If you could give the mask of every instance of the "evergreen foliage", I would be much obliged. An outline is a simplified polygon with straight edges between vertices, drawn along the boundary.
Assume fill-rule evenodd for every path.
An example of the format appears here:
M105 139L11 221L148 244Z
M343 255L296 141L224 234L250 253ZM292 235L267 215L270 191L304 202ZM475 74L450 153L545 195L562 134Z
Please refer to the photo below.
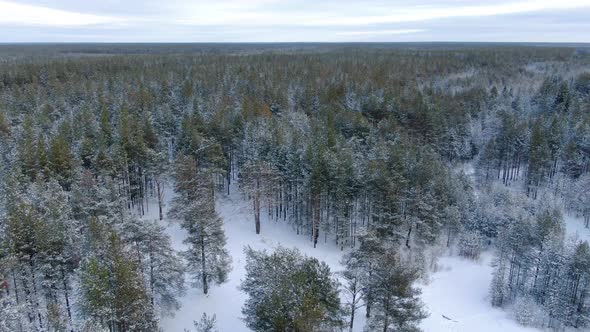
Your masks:
M378 44L360 47L347 45L303 45L290 47L271 45L178 45L174 53L156 45L0 45L0 286L0 323L0 329L22 331L64 330L69 331L158 331L158 318L178 310L186 271L204 293L228 279L231 264L222 222L214 206L218 197L237 189L252 205L253 232L265 234L264 221L286 223L321 251L326 242L336 244L345 254L341 288L346 296L341 306L336 280L324 264L284 248L272 254L249 251L248 275L242 287L251 297L243 310L249 326L258 331L280 330L319 331L341 329L343 316L352 327L355 314L364 305L370 329L414 331L425 314L414 282L429 271L425 256L447 250L475 260L490 248L496 252L490 300L494 306L512 308L516 321L537 327L585 329L590 325L588 291L590 262L588 244L566 238L562 213L584 217L586 228L590 222L590 84L588 53L570 47L462 45L404 47ZM178 221L186 232L187 251L176 253L160 222L166 219ZM165 187L170 181L175 190L169 216L165 216ZM158 221L145 220L157 202ZM212 330L209 316L196 328ZM281 284L276 277L277 270L290 283Z
M246 271L246 276L242 283L240 288L249 296L242 310L247 326L255 331L337 331L342 325L341 316L341 306L338 294L338 282L331 274L329 267L313 258L302 256L299 251L279 247L272 253L257 251L250 248L246 249L247 260Z

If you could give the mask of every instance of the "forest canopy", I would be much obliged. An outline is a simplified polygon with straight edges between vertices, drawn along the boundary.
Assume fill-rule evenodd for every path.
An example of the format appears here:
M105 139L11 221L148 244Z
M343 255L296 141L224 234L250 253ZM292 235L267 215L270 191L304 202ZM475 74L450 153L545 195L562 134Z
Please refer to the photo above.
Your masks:
M282 222L319 250L327 243L342 249L344 271L337 276L321 262L284 248L272 253L248 251L247 275L241 289L251 296L242 311L250 328L268 332L279 325L290 331L330 331L353 326L355 314L363 306L369 329L386 331L416 331L427 314L414 283L430 274L431 261L447 250L474 260L487 250L495 256L490 298L492 305L512 309L520 323L541 328L590 327L590 250L587 242L567 237L563 214L580 215L587 229L590 219L590 61L588 49L550 45L477 44L226 44L64 45L0 45L0 331L157 331L162 317L175 313L188 284L207 294L210 288L227 282L233 264L216 200L235 191L251 206L251 231L264 235L266 221ZM282 272L297 285L304 283L310 289L263 289L276 283L264 262L294 269ZM175 220L186 233L186 250L175 250L162 222ZM258 307L272 308L277 297L298 304L274 313L258 311ZM214 327L215 319L204 314L196 328ZM166 207L164 185L171 183L175 196ZM349 302L339 300L339 288L353 295ZM149 210L157 209L158 221L144 218ZM303 310L318 316L301 318Z

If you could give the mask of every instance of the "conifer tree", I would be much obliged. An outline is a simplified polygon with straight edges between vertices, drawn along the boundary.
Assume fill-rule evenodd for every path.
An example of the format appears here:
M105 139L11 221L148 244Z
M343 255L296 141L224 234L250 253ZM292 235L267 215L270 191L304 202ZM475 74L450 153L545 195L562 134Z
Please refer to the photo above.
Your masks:
M227 276L231 268L231 259L226 248L226 239L223 227L223 221L217 214L215 210L215 204L211 190L211 177L202 175L197 167L196 161L191 157L182 156L177 159L175 176L176 180L176 190L179 195L173 201L173 205L171 209L171 215L181 221L182 226L188 234L184 242L188 245L188 249L182 253L188 264L188 270L193 275L195 285L202 288L204 293L208 293L210 282L219 284L227 281Z
M164 314L171 314L180 308L180 304L178 298L183 295L185 290L184 283L184 277L185 269L181 259L172 247L171 243L170 236L165 233L165 229L155 221L150 221L140 220L130 215L121 226L123 239L127 242L133 244L136 261L141 265L141 269L144 274L149 293L150 302L155 312L157 308Z
M342 326L340 301L338 297L338 281L332 277L329 267L316 259L303 256L298 250L292 250L280 247L270 254L263 251L256 251L248 247L246 251L247 258L246 269L246 276L241 285L241 290L247 293L249 297L242 309L247 326L255 331L338 331Z
M364 286L371 289L372 315L369 320L369 326L373 329L385 332L390 331L419 331L418 325L421 320L428 317L419 298L421 291L413 286L414 281L418 278L418 269L409 264L403 264L395 253L388 252L378 258L367 284Z
M90 245L92 255L86 258L81 265L79 303L82 315L94 323L112 331L155 331L157 325L142 274L137 262L130 253L117 233L106 226L95 220L90 225Z
M352 332L354 327L355 316L358 310L364 306L363 297L363 278L365 274L363 262L359 258L354 251L343 257L342 262L345 267L345 270L341 272L344 282L343 287L345 291L345 298L347 307L346 310L349 317L349 331Z
M71 144L67 139L67 130L63 126L61 132L55 137L53 139L50 146L50 154L49 163L52 173L66 190L69 190L72 182L73 173L75 165L74 158L71 151Z

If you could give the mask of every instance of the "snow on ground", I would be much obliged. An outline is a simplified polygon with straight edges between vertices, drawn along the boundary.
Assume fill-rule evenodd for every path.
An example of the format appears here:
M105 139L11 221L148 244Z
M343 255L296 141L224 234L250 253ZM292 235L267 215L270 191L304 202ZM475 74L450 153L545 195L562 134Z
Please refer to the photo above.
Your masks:
M491 253L484 253L479 262L469 260L454 256L441 257L438 262L439 270L431 275L429 284L421 285L422 291L422 299L426 304L426 309L431 315L422 322L421 327L425 332L470 332L474 331L483 332L494 332L498 331L509 332L540 331L536 329L524 327L512 319L506 311L492 307L489 298L489 286L492 278Z
M437 263L438 268L436 272L431 272L428 283L418 285L422 290L421 298L426 305L426 309L430 314L420 325L425 332L469 332L473 331L488 332L496 331L513 332L538 331L537 329L524 327L511 318L506 311L492 307L489 297L489 291L493 270L491 263L494 254L486 251L479 261L468 260L457 256L442 256ZM464 163L460 169L473 180L475 171L472 163Z
M329 265L333 272L342 271L342 266L338 263L343 253L334 244L320 242L315 250L308 236L297 235L285 221L276 222L266 219L263 212L261 235L255 235L253 216L250 203L245 201L234 187L229 197L220 197L217 204L218 213L223 217L226 235L228 239L227 247L233 259L229 282L212 287L208 296L204 296L201 290L188 286L186 295L181 299L182 308L172 317L166 317L161 320L165 332L175 332L193 328L193 320L198 320L203 312L216 315L218 329L222 332L234 332L249 331L242 320L241 308L247 296L238 289L245 272L245 257L243 248L248 245L254 248L271 250L279 245L291 248L297 247L304 254L315 257ZM491 307L488 292L492 276L491 253L485 253L479 263L453 256L442 257L438 262L439 270L431 274L429 283L417 285L422 289L422 298L430 315L420 325L425 332L454 332L489 331L516 332L539 331L518 325L505 311ZM176 222L168 222L165 218L164 222L176 250L183 250L185 233ZM365 323L364 311L362 307L355 318L355 331L362 331ZM167 209L173 194L169 188L166 192ZM157 208L150 207L150 216L157 216Z
M566 226L566 232L568 236L572 236L579 240L586 241L590 242L590 229L585 227L584 221L582 217L578 217L573 215L565 214L564 218Z
M251 205L242 199L236 188L232 188L232 194L228 197L222 197L218 200L217 209L219 214L223 217L225 232L228 239L227 247L232 257L232 270L229 276L229 282L211 287L208 297L204 296L201 290L189 287L186 294L181 300L182 307L174 317L163 318L162 323L165 332L175 332L193 328L193 320L198 320L204 311L210 315L215 314L217 318L217 326L220 332L232 332L249 331L242 320L241 308L247 297L238 288L245 273L245 260L244 247L249 245L256 250L265 249L270 251L280 245L284 247L292 248L296 247L303 253L325 262L331 267L332 272L342 271L339 261L343 253L334 244L320 242L314 250L311 240L306 236L296 234L286 222L277 222L265 219L264 212L262 217L261 234L256 236ZM185 247L183 241L185 233L178 223L166 223L174 248L182 251ZM361 312L355 319L356 331L362 331L364 323L364 317ZM167 190L166 197L167 202L172 197L172 193Z
M491 282L493 269L491 265L493 254L487 251L482 257L480 261L476 262L455 256L442 257L438 262L439 271L430 275L430 283L422 286L422 299L431 315L422 322L421 326L424 331L447 332L445 331L462 332L473 331L490 332L494 331L511 332L540 331L533 328L528 328L520 325L510 316L508 312L491 306L489 296L489 286ZM566 215L565 219L567 236L574 236L578 239L590 241L590 229L586 228L581 217Z

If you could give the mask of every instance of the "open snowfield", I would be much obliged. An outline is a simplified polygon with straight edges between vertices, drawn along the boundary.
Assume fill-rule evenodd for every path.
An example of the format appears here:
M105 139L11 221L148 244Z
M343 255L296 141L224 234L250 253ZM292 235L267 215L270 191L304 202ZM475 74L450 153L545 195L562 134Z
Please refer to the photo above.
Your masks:
M499 331L503 332L538 331L538 329L524 327L510 317L508 312L491 306L489 298L489 286L491 282L493 269L491 265L493 255L486 251L478 263L473 261L454 256L441 258L438 262L438 271L432 274L428 285L422 285L422 299L431 315L420 324L424 331L445 332L468 332L472 331L487 332ZM576 239L590 241L590 229L584 227L583 218L565 215L566 231L568 237L575 237Z
M181 300L182 306L175 316L163 318L162 325L166 332L174 332L193 328L193 320L197 320L204 313L216 315L218 328L221 332L248 331L242 319L241 308L247 296L239 290L239 285L245 273L245 256L242 248L248 245L254 248L271 250L280 245L291 248L296 247L307 255L315 257L329 265L333 272L341 271L342 267L339 261L343 253L334 244L319 242L318 247L314 249L311 241L307 236L297 235L286 222L269 221L263 212L261 234L255 235L252 211L249 202L244 201L236 188L232 188L232 193L229 197L222 196L218 199L217 208L224 221L228 249L232 257L232 269L227 283L212 287L208 296L204 296L201 290L189 287L186 294ZM470 332L474 331L489 332L497 331L512 332L539 331L536 329L523 327L514 321L507 312L491 306L488 296L489 287L492 276L492 253L485 253L478 263L455 256L443 256L438 262L438 271L431 274L429 283L419 285L422 289L422 298L430 315L420 326L427 332ZM163 222L166 226L176 250L183 250L186 246L182 243L185 234L178 223L165 219ZM577 234L579 238L590 239L590 230L585 228L580 218L566 216L568 235ZM355 318L355 331L362 331L365 321L363 308ZM157 208L152 204L148 218L155 218ZM172 190L167 190L165 199L168 203L173 195Z
M536 329L523 327L517 323L504 311L491 306L488 296L493 269L491 265L492 255L485 252L480 261L476 262L458 257L443 257L438 261L439 271L431 274L429 285L422 285L422 299L426 304L426 308L431 315L423 321L421 326L424 331L449 332L492 332L499 331L504 332L539 331Z
M585 227L584 221L582 217L578 217L573 215L565 214L564 218L566 226L566 232L568 236L572 237L572 236L579 240L586 241L590 242L590 229Z

